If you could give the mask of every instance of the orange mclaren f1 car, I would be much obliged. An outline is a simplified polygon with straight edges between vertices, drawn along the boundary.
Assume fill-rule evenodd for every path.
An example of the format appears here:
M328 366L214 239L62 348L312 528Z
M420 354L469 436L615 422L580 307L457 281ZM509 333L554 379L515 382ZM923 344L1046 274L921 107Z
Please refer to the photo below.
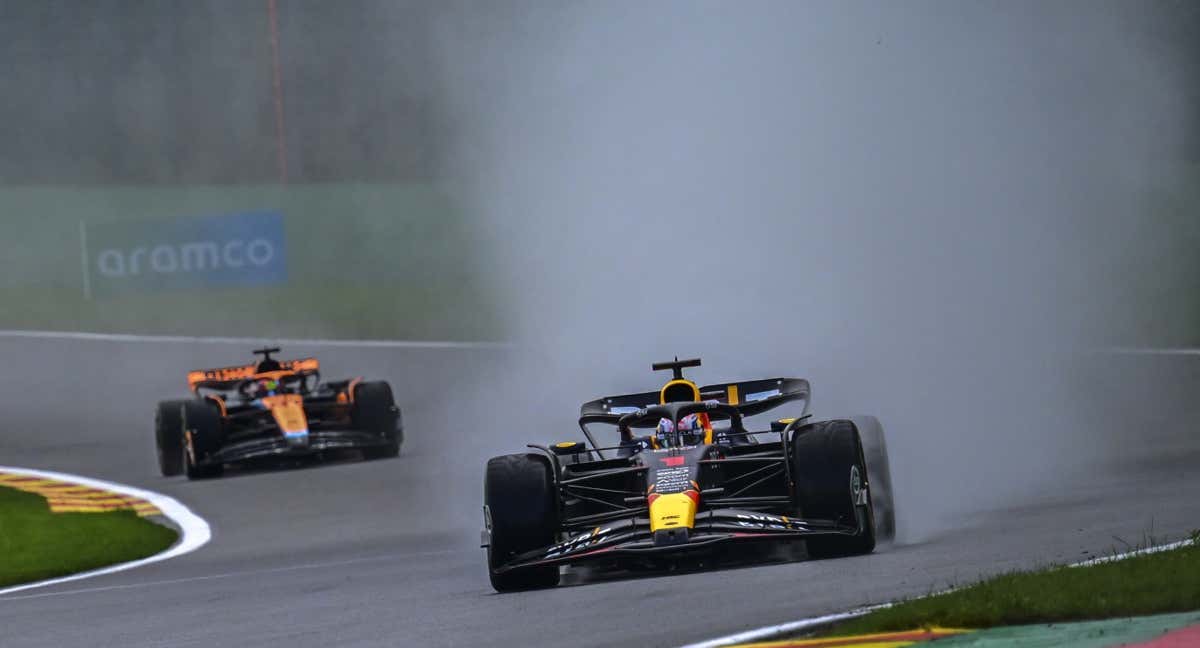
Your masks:
M188 372L187 380L194 398L159 402L155 420L156 446L161 474L168 477L184 473L191 479L222 475L225 465L254 460L315 456L339 450L358 449L368 459L397 456L403 439L402 419L388 382L366 382L359 378L322 383L316 358L280 361L271 357L279 348L255 349L261 360L247 365Z

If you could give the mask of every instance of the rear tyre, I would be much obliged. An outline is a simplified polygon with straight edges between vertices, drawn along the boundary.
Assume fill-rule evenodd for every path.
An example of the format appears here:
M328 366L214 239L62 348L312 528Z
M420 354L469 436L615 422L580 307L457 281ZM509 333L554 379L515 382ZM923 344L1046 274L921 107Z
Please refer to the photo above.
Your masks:
M875 546L875 528L869 495L861 505L861 490L867 485L867 471L858 430L849 419L815 423L801 428L794 436L791 446L797 505L802 516L809 519L831 520L840 524L860 527L858 534L851 536L840 535L816 536L805 540L809 555L815 559L871 553Z
M876 539L882 541L894 540L895 535L895 509L887 447L882 425L874 416L854 417L854 422L859 431L866 463L870 497L874 516Z
M390 386L386 381L360 383L354 387L354 406L352 412L352 420L357 427L381 438L384 444L363 449L364 458L369 460L395 457L399 454L402 438L400 411L395 405L393 396Z
M166 477L176 476L182 473L184 460L181 409L185 403L190 402L185 400L173 400L158 403L155 415L155 438L157 459L161 474Z
M184 471L190 480L218 477L224 472L224 465L219 463L214 464L202 463L221 448L222 439L221 415L217 407L209 401L197 399L185 402L181 408L183 456Z
M484 501L491 534L487 554L491 585L499 592L553 587L559 583L559 570L557 566L542 566L497 573L496 570L520 553L553 545L558 528L558 509L549 460L543 456L528 454L513 454L490 458L486 468Z

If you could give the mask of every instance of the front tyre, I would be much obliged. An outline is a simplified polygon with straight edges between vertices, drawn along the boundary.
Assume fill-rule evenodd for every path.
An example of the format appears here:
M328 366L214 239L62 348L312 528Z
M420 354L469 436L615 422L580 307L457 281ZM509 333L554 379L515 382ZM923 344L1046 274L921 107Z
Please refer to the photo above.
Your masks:
M181 411L183 405L191 401L183 400L172 400L158 403L155 415L155 436L156 452L160 473L166 477L177 476L183 472L184 450Z
M796 431L791 445L793 473L796 487L796 503L802 516L807 519L832 521L842 525L859 527L858 533L852 536L836 535L815 536L805 540L809 555L814 558L826 558L870 553L875 547L875 529L861 440L856 426L850 420L835 420L810 424Z
M491 585L499 592L553 587L559 583L559 568L555 565L524 568L500 573L496 571L515 556L524 552L553 545L558 528L558 513L557 500L549 461L544 456L528 454L512 454L491 458L486 466L484 499L490 534L487 556Z
M351 416L355 426L380 438L383 444L362 449L364 458L369 460L395 457L399 454L402 441L402 434L399 408L395 405L392 390L387 382L377 381L360 383L354 386L353 399L354 404Z
M209 400L198 400L185 401L181 409L184 470L190 480L218 477L224 473L224 466L220 463L207 463L208 458L220 449L222 442L222 424L220 412L217 406Z
M875 417L864 416L853 419L859 432L866 463L871 503L874 514L875 529L877 540L889 541L895 538L895 507L887 447L882 425Z

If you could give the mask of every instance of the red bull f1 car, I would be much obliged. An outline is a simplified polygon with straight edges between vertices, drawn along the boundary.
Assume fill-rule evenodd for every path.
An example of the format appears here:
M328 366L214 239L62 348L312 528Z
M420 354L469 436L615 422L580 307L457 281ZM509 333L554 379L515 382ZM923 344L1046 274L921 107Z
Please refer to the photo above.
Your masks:
M683 368L700 366L699 359L652 364L654 370L673 370L673 376L659 391L602 398L582 404L579 425L587 441L527 446L534 451L491 458L486 466L483 538L491 581L497 592L557 586L562 565L585 565L627 568L669 566L767 543L803 545L812 559L872 553L878 538L891 536L894 523L886 449L878 422L871 417L813 422L809 414L810 386L804 379L777 378L701 386L683 377ZM772 420L768 429L749 431L745 420L787 404L799 404L793 417ZM617 432L617 444L601 445L594 429L601 425Z
M280 349L269 348L253 351L262 358L252 364L188 372L187 381L194 398L159 402L155 419L156 446L161 475L172 476L185 473L189 479L220 476L225 465L256 460L319 456L339 450L359 450L368 459L398 456L403 437L402 418L387 382L366 382L358 378L321 383L318 362L315 358L281 361L270 357Z

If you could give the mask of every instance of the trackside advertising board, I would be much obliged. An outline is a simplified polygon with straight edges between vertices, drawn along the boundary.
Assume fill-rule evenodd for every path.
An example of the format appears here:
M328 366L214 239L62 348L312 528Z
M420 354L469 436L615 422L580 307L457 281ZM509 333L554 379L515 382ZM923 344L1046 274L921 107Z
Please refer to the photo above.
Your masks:
M82 257L85 293L92 297L151 291L168 291L282 284L288 280L283 215L277 211L258 212L99 224L81 224Z
M499 294L485 272L484 236L477 219L455 206L453 196L434 186L348 183L303 185L0 187L0 210L10 236L0 238L0 324L0 329L68 330L173 335L381 338L411 340L503 340Z

